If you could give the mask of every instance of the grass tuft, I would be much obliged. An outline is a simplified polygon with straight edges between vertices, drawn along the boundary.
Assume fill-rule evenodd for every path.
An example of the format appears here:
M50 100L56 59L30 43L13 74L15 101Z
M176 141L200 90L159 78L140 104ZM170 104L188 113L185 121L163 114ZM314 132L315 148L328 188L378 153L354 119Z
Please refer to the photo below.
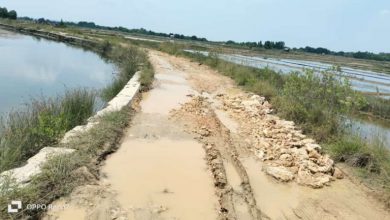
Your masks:
M55 145L64 134L67 131L77 125L85 123L88 118L94 113L94 109L96 102L96 93L83 89L67 90L64 95L54 99L42 97L39 99L32 99L30 103L25 106L24 110L11 112L8 116L0 121L0 172L22 165L27 159L34 155L42 148L48 146Z

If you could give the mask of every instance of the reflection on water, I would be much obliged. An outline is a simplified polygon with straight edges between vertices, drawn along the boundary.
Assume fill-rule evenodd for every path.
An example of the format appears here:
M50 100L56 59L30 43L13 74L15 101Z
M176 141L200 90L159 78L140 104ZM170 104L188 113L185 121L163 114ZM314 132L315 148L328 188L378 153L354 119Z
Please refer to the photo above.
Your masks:
M6 31L0 29L0 114L19 107L23 103L28 101L30 97L36 97L42 95L51 97L58 94L62 94L66 88L85 87L85 88L98 89L103 87L111 81L114 70L114 66L105 62L96 54L76 48L60 43L18 34Z

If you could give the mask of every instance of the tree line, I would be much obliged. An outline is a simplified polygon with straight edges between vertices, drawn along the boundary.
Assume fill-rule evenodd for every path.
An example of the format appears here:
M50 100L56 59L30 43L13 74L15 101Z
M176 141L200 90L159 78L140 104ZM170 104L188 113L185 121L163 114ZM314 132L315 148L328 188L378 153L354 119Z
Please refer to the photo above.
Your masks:
M271 41L266 41L263 43L262 41L256 42L237 42L230 40L224 43L227 45L243 46L252 49L256 48L273 49L285 49L286 47L285 42L281 41L275 41L277 42Z
M2 18L15 19L13 20L17 19L17 12L14 10L7 11L9 10L6 7L2 8L4 7L0 7L0 18Z
M310 53L321 54L331 55L348 57L360 59L366 59L380 61L390 61L390 53L380 53L364 52L360 51L356 52L351 52L337 51L339 52L332 51L328 49L320 47L317 48L309 47L308 46L304 48L294 49L294 50L306 52Z
M347 52L341 51L337 52L321 47L314 48L309 46L298 48L290 48L286 46L285 42L281 41L237 42L231 40L224 42L220 42L226 45L234 46L243 47L251 49L265 49L288 50L303 52L318 54L331 55L349 57L360 59L365 59L381 61L390 61L390 53L377 53L379 54L368 52ZM24 17L19 19L21 19L33 21L39 23L43 23L61 27L68 26L74 26L86 28L100 29L105 30L118 31L126 33L131 33L163 37L178 39L208 42L206 38L197 37L196 35L191 36L187 36L182 34L156 32L142 28L136 29L129 29L121 26L115 27L111 27L98 25L93 22L81 21L80 22L56 21L45 19L43 18L35 19L27 17ZM16 20L16 12L9 11L5 14L15 14L14 16ZM4 8L0 8L0 18L4 14L3 9Z
M190 40L199 41L205 41L203 42L209 41L205 38L201 38L196 36L197 35L187 36L182 34L168 33L170 34L156 32L142 28L138 29L130 29L123 27L120 26L116 27L111 27L98 25L93 22L82 21L78 22L74 22L62 21L62 19L59 23L58 21L54 21L42 18L36 19L37 20L30 18L26 17L22 18L26 20L31 20L35 21L39 23L51 24L57 26L73 26L87 28L99 29L103 30L118 31L126 33L144 34L145 35L164 37L168 37L176 39Z
M390 53L380 53L364 52L360 51L356 52L333 51L326 48L320 47L315 48L313 47L308 46L304 47L298 48L293 48L290 50L294 51L311 53L324 55L328 55L341 56L355 58L360 59L364 59L380 61L390 61ZM285 46L285 42L281 41L274 42L272 41L266 41L263 43L262 41L256 42L237 42L230 40L223 43L226 45L244 47L250 49L255 49L259 48L264 49L278 49L280 50L285 49L289 50L291 49Z

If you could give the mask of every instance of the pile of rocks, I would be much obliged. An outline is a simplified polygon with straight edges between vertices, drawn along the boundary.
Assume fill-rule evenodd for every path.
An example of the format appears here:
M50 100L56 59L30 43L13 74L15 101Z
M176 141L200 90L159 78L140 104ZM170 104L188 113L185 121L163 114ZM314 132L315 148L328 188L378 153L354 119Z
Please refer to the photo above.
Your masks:
M263 169L268 174L281 181L287 182L294 180L300 184L310 186L314 188L319 188L327 185L336 178L342 178L341 172L334 167L334 163L329 156L321 152L321 147L312 139L306 137L300 130L296 129L293 122L283 120L272 114L272 106L262 97L255 95L243 95L229 96L225 94L218 94L215 98L221 101L221 110L225 111L240 124L239 134L243 137L249 148L258 158L264 161L265 165Z

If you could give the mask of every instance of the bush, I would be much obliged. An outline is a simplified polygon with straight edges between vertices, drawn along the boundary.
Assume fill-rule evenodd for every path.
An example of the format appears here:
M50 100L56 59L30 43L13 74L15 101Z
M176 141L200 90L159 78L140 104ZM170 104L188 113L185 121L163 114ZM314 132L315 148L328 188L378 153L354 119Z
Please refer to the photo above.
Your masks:
M337 162L345 162L351 166L360 168L361 173L366 177L377 175L373 180L378 180L382 182L381 184L386 185L388 190L390 190L390 151L386 147L383 141L381 141L381 137L377 137L374 141L369 141L363 140L358 136L349 134L347 135L341 136L338 140L326 145L325 148Z
M174 55L178 55L182 53L183 53L182 47L181 47L177 44L166 42L165 42L158 45L158 49L161 51Z
M278 94L278 90L274 86L267 82L261 81L257 81L259 82L255 82L250 90L257 94L262 94L260 95L264 97L269 100L270 100Z
M365 143L362 141L360 137L352 136L344 136L342 137L331 144L327 145L326 149L328 150L328 151L336 161L343 162L347 161L347 160L353 156L363 152L364 147Z
M112 51L112 43L111 45L110 41L106 40L98 46L100 47L99 50L100 54L104 57L110 56L109 55Z
M101 95L104 101L109 101L119 93L136 72L141 69L142 66L147 62L147 58L145 53L139 49L135 47L131 47L125 48L117 46L109 55L109 58L115 62L119 68L119 72L114 79L112 83L102 90Z
M351 88L348 81L338 79L332 74L324 71L321 76L314 74L312 70L307 70L303 73L292 73L287 78L282 93L275 103L279 113L284 117L301 125L305 133L313 135L317 140L322 141L339 134L342 130L340 126L343 124L341 116L348 113L357 105L358 95Z
M373 96L366 96L367 103L365 104L367 105L362 105L362 108L359 110L363 112L369 113L375 116L383 119L390 120L390 100L388 100L381 98Z
M154 71L153 67L149 61L146 65L141 72L139 82L140 80L141 85L143 90L146 90L150 88L154 79Z

